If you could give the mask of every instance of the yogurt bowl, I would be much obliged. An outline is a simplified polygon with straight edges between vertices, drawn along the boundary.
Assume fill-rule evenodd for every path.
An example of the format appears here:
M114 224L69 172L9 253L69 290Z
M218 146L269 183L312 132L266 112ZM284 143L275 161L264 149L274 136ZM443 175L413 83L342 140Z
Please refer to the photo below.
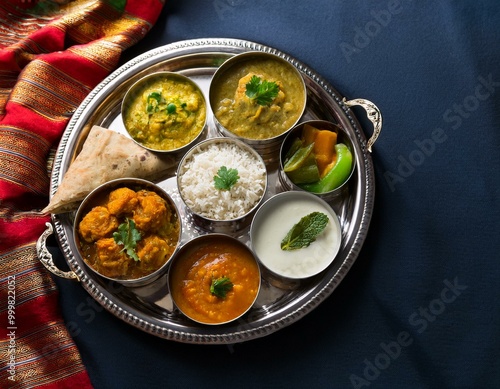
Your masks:
M334 260L341 246L341 227L335 211L323 200L317 196L303 191L290 191L277 194L265 202L255 215L250 229L251 245L262 266L274 275L291 280L298 280L312 277L324 271ZM290 248L292 241L302 239L297 233L289 234L296 224L304 218L317 216L318 213L322 215L323 220L327 220L323 229L312 239L304 239L308 244L302 247Z

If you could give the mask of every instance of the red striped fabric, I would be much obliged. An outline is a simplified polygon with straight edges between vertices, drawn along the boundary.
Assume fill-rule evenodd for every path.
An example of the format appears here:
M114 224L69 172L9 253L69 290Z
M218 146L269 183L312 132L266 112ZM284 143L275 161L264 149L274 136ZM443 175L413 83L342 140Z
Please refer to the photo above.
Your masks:
M65 326L58 305L57 287L51 277L36 258L36 241L44 230L48 218L36 212L48 203L49 187L48 162L73 112L93 88L117 67L122 52L139 41L151 28L156 21L164 4L164 0L47 0L29 1L0 1L0 329L0 347L2 354L0 369L0 387L5 388L88 388L92 386L78 351Z

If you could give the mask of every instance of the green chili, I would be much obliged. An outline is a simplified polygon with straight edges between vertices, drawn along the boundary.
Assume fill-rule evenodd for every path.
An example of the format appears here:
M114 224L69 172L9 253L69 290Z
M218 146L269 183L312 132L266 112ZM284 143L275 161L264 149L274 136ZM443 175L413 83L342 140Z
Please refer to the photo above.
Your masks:
M325 193L333 190L341 186L348 178L352 170L353 156L348 147L344 143L335 144L335 148L337 155L337 159L334 166L327 172L325 176L315 183L298 185L302 188L307 191L315 193Z

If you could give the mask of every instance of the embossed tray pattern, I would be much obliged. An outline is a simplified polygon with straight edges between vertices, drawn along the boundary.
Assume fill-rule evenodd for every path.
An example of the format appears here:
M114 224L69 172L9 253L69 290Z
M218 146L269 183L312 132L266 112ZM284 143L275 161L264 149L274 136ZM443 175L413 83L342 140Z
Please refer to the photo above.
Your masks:
M220 64L233 55L248 51L260 51L272 53L284 58L299 69L305 80L308 93L307 107L302 121L312 119L322 119L336 122L346 130L353 143L357 168L349 183L348 191L340 198L330 203L339 216L342 230L342 245L339 253L330 267L319 275L307 280L291 282L279 279L263 272L262 288L258 298L251 310L239 320L222 326L203 326L184 318L173 305L168 292L166 276L146 287L131 289L115 284L108 284L88 270L78 254L73 241L73 213L51 215L57 239L67 263L86 291L107 310L125 322L155 336L185 343L208 344L225 344L241 342L268 335L299 320L329 297L345 276L357 258L367 234L374 204L374 170L365 135L345 99L323 78L303 63L276 49L252 42L232 39L195 39L166 45L140 55L119 68L97 86L74 113L64 133L55 157L51 181L51 194L55 193L67 169L79 151L92 125L100 125L125 134L120 114L121 99L130 85L146 74L162 70L179 72L191 78L198 83L207 96L211 77ZM167 190L179 207L183 221L183 243L203 232L196 228L185 211L176 187L174 170L171 177L157 183ZM277 178L276 167L270 167L267 198L281 190ZM218 136L208 108L208 137ZM239 238L248 243L248 231L243 231Z

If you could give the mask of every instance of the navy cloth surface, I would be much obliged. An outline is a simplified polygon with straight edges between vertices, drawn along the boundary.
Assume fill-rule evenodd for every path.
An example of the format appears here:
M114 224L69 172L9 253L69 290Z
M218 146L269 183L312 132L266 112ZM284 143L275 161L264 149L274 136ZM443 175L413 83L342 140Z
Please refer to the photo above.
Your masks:
M361 97L375 102L383 114L383 129L372 154L376 177L376 202L368 235L358 259L338 288L317 308L297 322L266 337L234 345L200 346L161 339L130 326L98 306L79 284L58 279L62 311L66 321L79 330L72 332L95 388L471 388L500 387L500 313L499 309L500 187L500 5L496 0L479 2L453 1L366 1L188 0L168 0L158 23L144 40L127 52L122 63L155 47L186 39L203 38L235 38L258 42L290 54L317 72L349 99ZM359 110L359 119L369 135L372 126Z

